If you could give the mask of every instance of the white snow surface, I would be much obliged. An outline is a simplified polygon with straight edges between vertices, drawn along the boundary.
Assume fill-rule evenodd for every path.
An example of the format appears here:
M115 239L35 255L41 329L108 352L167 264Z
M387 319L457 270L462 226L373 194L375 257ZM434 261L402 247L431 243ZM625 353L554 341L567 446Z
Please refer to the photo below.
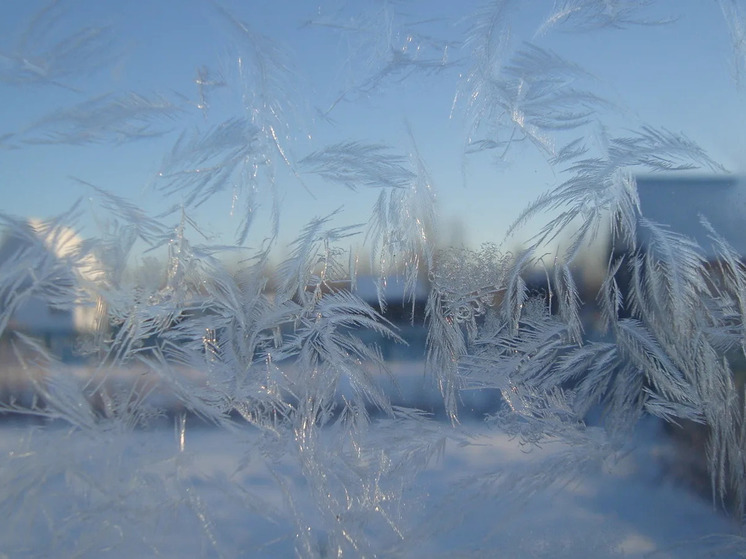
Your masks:
M104 440L61 427L6 423L0 427L0 473L5 521L0 526L0 557L295 557L298 534L295 519L311 519L308 526L319 556L335 555L313 520L318 513L298 466L286 452L269 459L267 439L251 428L239 428L232 432L187 421L185 431L168 427L108 433ZM652 424L643 429L635 447L615 461L585 472L575 480L559 476L548 487L539 485L524 492L494 493L479 486L490 472L499 471L507 478L525 479L532 469L562 453L562 443L530 451L508 436L479 423L461 425L474 436L466 447L448 440L441 454L404 491L408 495L406 521L396 528L402 532L376 555L384 557L682 557L736 556L737 526L710 504L667 479L660 465L661 457L671 450Z

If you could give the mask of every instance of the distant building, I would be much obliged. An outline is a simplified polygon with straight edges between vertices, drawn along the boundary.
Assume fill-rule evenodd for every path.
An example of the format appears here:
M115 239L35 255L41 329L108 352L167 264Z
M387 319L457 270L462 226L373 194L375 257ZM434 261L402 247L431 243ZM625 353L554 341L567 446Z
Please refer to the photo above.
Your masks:
M706 219L715 231L728 242L740 256L746 262L746 181L740 177L726 176L706 176L666 175L660 176L643 176L637 178L637 190L643 218L660 225L675 233L688 237L699 245L706 265L714 274L713 278L717 282L718 271L717 256L708 229L702 224L702 218ZM628 265L623 265L615 276L623 293L628 292L632 272ZM638 224L636 237L637 247L645 253L650 233ZM611 248L614 261L631 248L620 244ZM630 309L621 311L626 315Z
M405 289L406 283L404 276L389 276L381 286L381 292L384 298L385 308L381 308L379 298L379 278L372 276L360 276L356 280L353 292L381 314L396 327L398 333L408 345L397 343L372 332L367 336L363 333L358 334L365 342L374 342L380 347L384 358L388 360L417 360L423 358L426 350L427 329L425 325L425 313L430 286L418 280L414 287L413 300L408 297Z
M702 248L707 259L713 259L715 255L708 237L708 232L701 222L701 217L706 218L718 234L724 237L742 256L746 256L746 181L740 178L731 176L695 176L645 176L636 178L641 210L644 217L652 221L669 226L672 231L688 236L697 242ZM644 244L646 239L642 236L638 239Z
M94 256L84 250L82 241L72 230L62 227L51 227L38 220L29 220L26 224L6 233L0 242L0 340L6 347L12 332L18 332L41 341L54 355L63 359L72 357L74 345L79 336L96 331L104 314L102 302L95 292L95 285L103 279L103 270Z

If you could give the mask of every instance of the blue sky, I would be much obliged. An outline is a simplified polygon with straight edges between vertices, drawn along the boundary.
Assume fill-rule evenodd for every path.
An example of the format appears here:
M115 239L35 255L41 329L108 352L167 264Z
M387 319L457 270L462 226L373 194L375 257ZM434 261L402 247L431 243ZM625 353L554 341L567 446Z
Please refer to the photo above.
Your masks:
M461 46L473 12L486 4L479 2L350 2L220 2L162 0L152 3L61 1L56 3L4 2L0 10L0 139L0 165L1 210L15 215L45 217L61 212L80 197L90 197L91 191L70 177L75 177L133 201L153 216L184 199L177 194L166 200L156 188L163 161L181 131L205 130L229 118L249 115L255 75L242 83L237 60L247 53L227 12L256 35L271 38L269 49L280 48L288 70L278 72L268 91L281 91L283 111L274 122L278 144L292 163L328 144L349 140L384 143L405 155L418 148L434 180L444 241L501 242L509 224L529 202L564 179L560 169L546 163L547 156L528 141L511 143L509 148L464 156L464 145L469 129L465 102L452 103L469 70L472 42ZM632 16L646 22L671 21L662 25L637 25L570 32L561 25L537 31L560 2L505 2L508 35L503 63L527 40L580 66L589 73L576 84L609 101L593 116L614 137L649 124L685 134L731 171L741 173L744 148L744 96L735 79L733 50L724 16L717 2L668 0L642 8ZM304 222L343 207L334 222L341 225L366 222L377 195L376 189L350 190L285 165L279 152L272 152L274 188L266 180L257 182L258 218L245 244L257 248L268 233L272 188L281 202L281 243L291 241ZM40 119L102 95L129 92L170 101L179 111L148 123L161 136L120 143L106 137L99 143L38 145L30 142L58 129ZM213 243L233 243L247 190L236 200L230 187L190 212ZM107 27L89 57L60 62L61 74L54 79L17 71L17 64L44 65L63 39L90 27ZM417 72L400 81L396 75L376 82L373 78L394 51L433 64L433 72ZM559 145L570 137L582 137L592 154L603 142L602 126L596 123L553 137ZM228 84L209 93L209 111L198 109L199 91L194 79L200 67L208 68L213 79ZM102 215L94 203L85 203L84 226L94 227L91 215ZM529 223L519 238L529 235L538 223ZM437 67L438 55L452 65ZM508 137L506 130L497 130L500 141ZM177 214L161 219L176 222Z

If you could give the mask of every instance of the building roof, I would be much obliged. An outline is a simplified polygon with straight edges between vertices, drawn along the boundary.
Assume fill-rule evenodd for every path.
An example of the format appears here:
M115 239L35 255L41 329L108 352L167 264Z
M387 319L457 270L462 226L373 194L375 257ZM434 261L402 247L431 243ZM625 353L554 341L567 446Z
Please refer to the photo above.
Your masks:
M0 266L8 266L3 272L10 275L12 290L4 294L0 291L0 305L10 304L12 309L9 325L13 328L33 332L87 331L95 328L97 323L96 295L91 292L89 297L79 297L104 276L103 268L93 254L86 250L82 239L70 228L51 225L40 220L30 219L7 229L0 243ZM17 292L30 286L32 281L40 281L40 288L13 303Z
M699 243L707 257L714 256L714 251L706 229L701 222L701 217L706 218L715 230L727 240L741 255L746 257L746 180L732 176L703 176L697 177L683 176L647 176L637 178L637 184L641 210L644 217L658 223L668 225L672 230L692 238Z

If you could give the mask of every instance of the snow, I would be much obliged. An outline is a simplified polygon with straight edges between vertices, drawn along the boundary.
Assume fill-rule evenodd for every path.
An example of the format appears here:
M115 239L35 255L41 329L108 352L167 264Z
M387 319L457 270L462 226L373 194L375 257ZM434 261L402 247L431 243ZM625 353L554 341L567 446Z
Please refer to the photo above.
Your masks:
M104 440L54 426L39 428L10 423L0 426L4 518L0 548L4 556L109 557L159 556L164 557L292 557L298 533L294 518L308 518L318 553L325 554L324 531L312 521L322 517L296 464L287 454L272 457L261 454L266 441L256 430L241 428L234 431L202 426L189 419L182 446L172 427L109 433ZM704 501L666 478L659 458L670 449L650 423L637 439L637 446L618 461L587 471L576 480L560 476L547 487L537 487L530 495L486 492L479 482L495 470L520 477L563 451L562 443L529 452L515 440L478 422L464 426L475 438L466 447L449 440L440 456L405 489L411 503L409 518L401 524L404 541L391 538L390 554L381 545L381 556L422 557L454 557L470 552L479 557L701 557L713 534L736 535L737 526Z

